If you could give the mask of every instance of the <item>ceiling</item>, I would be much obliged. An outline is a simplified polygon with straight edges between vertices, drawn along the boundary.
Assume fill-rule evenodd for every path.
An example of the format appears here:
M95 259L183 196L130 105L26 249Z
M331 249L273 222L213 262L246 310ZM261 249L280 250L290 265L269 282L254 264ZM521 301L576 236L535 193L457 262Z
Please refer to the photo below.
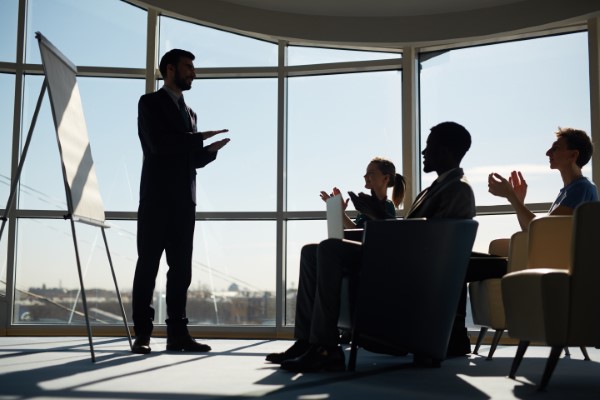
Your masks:
M451 13L488 8L518 2L523 0L336 0L225 0L226 2L259 9L285 13L326 16L365 17L413 16Z
M568 30L585 29L588 19L600 17L600 0L127 0L142 7L155 9L164 14L272 41L284 40L294 44L391 49L399 49L409 46L420 48L450 45L458 43L480 43L501 38L507 39L531 35L541 31L554 30L558 32Z

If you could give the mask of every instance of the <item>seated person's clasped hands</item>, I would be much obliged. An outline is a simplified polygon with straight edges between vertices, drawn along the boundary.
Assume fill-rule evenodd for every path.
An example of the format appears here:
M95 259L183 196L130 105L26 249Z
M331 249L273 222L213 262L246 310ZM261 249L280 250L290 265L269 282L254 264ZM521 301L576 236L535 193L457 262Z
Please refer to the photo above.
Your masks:
M385 204L375 197L362 192L358 193L358 195L351 191L348 193L353 204L356 210L367 216L371 219L382 219L393 218L394 215L389 214L385 208Z
M511 175L508 180L497 173L491 173L488 177L488 188L490 193L499 197L509 198L513 195L517 201L524 202L527 192L527 184L520 171L512 171Z

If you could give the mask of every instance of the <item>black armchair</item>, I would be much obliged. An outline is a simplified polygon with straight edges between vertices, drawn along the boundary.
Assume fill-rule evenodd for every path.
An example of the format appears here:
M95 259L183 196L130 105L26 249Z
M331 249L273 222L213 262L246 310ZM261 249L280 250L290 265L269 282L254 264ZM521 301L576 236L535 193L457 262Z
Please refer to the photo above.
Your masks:
M452 327L478 225L475 220L441 219L410 219L400 220L368 221L365 229L363 244L363 262L358 275L349 278L349 288L354 287L352 281L356 279L355 290L350 290L352 317L349 321L340 319L339 324L344 329L350 322L352 334L351 354L348 368L352 372L355 368L357 351L359 347L380 353L397 354L410 353L431 359L434 366L439 366L445 358Z

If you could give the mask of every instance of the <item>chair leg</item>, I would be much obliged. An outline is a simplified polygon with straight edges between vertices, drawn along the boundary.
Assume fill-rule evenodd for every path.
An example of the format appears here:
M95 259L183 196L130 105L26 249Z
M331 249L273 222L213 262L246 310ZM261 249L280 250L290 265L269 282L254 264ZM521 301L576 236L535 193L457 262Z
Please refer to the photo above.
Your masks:
M542 378L538 391L539 389L541 391L545 389L550 379L559 359L563 349L561 346L553 346L550 353Z
M586 361L590 361L590 358L588 354L587 350L585 346L581 346L580 349L582 352L584 356L584 360Z
M488 327L481 327L477 340L474 350L472 353L477 355L482 341L485 336L486 332L487 334Z
M487 360L492 360L493 355L502 336L504 331L503 329L499 329L495 331L495 332L488 355Z
M347 370L350 371L354 372L356 367L356 362L357 356L358 346L356 342L356 338L354 336L351 342L351 351L350 353L348 366Z
M519 342L516 354L512 364L511 369L509 375L510 378L515 379L516 372L530 343L529 341L525 341L523 340Z

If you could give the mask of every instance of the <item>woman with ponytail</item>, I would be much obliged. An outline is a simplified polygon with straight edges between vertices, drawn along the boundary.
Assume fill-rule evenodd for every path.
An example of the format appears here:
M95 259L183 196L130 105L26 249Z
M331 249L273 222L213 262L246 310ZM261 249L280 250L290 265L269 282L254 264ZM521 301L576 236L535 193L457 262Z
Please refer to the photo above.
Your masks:
M364 176L366 189L370 189L371 193L370 196L361 192L358 196L367 206L364 211L360 210L354 222L344 213L344 228L348 229L359 228L363 228L365 221L372 219L387 219L396 217L395 211L402 203L404 199L406 183L404 177L396 172L395 166L390 160L380 157L374 157L368 165ZM330 194L324 191L319 192L324 202L331 197L337 195L341 195L340 190L335 186ZM387 196L387 192L389 187L393 187L391 201ZM344 200L342 196L344 211L349 203L349 198Z

